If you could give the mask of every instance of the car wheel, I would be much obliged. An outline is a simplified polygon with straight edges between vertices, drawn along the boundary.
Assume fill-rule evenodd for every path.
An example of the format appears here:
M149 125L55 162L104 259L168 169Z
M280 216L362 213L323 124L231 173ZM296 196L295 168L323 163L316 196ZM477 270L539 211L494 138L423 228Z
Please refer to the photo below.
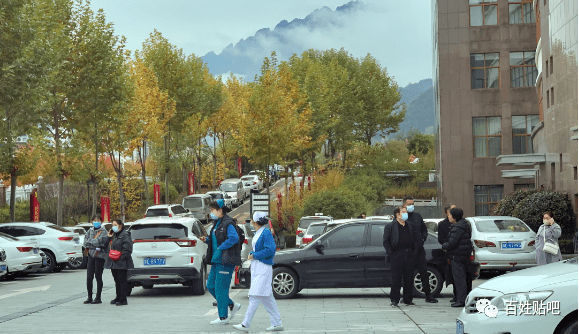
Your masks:
M84 256L81 258L74 258L68 261L67 266L71 269L75 270L77 269L81 269L82 265L84 261Z
M50 251L44 250L43 251L47 257L46 261L46 265L40 268L39 273L48 273L53 272L55 267L56 267L56 261L55 257Z
M557 333L560 334L574 334L578 333L578 320L576 319L573 320L575 321L572 321L563 326L562 327Z
M154 285L152 284L149 285L145 284L141 286L143 287L141 288L146 289L152 289Z
M439 270L433 267L428 267L427 272L429 279L430 290L432 296L437 296L443 288L443 277ZM416 270L414 278L414 296L424 298L425 296L423 291L422 282L419 274Z
M204 295L207 289L206 284L207 281L206 276L206 267L201 265L201 269L200 278L192 280L189 283L189 292L194 295Z
M53 272L57 273L60 272L67 267L68 263L60 263L58 264L54 267Z
M299 282L297 274L291 269L286 267L279 267L273 270L273 280L272 284L273 292L275 299L290 299L294 297L298 292L299 286Z

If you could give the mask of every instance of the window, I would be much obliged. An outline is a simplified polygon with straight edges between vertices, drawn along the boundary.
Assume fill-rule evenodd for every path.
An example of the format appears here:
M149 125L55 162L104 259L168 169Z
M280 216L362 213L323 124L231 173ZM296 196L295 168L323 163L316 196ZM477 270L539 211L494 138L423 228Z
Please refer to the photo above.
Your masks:
M548 74L553 74L553 56L550 56L549 63L549 71L550 73Z
M524 232L529 232L530 230L528 226L523 222L518 220L512 219L506 220L476 220L475 224L477 231L485 233L501 233Z
M495 157L501 155L501 117L477 117L473 119L474 154L474 157Z
M518 0L513 1L509 1L509 24L535 23L535 16L534 11L533 4L531 0Z
M471 70L471 89L494 88L499 88L499 53L488 53L484 54L470 54Z
M550 101L549 90L547 90L546 93L546 100L547 108L550 108Z
M327 249L348 248L363 247L364 245L363 241L364 238L365 224L359 224L355 225L351 225L337 230L322 241L322 245Z
M165 216L169 216L169 212L168 209L148 209L145 216L148 217L156 217Z
M574 176L574 180L577 181L578 179L578 169L577 167L573 167Z
M538 73L535 62L535 51L530 51L528 52L511 52L510 55L511 83L511 87L534 87L537 77Z
M546 60L545 63L545 67L544 71L546 75L546 78L550 77L549 76L549 71L548 73L549 65L549 60Z
M475 195L474 193L475 201L475 216L487 216L490 214L490 210L502 199L503 195L503 185L490 185L488 186L480 185L475 187Z
M512 116L512 124L513 146L513 154L528 154L533 153L533 149L531 137L532 132L539 122L539 115L529 115L527 116Z
M188 231L186 226L179 224L170 224L164 223L162 224L158 224L136 225L131 226L131 236L133 240L144 240L171 239L180 239L187 238L188 234Z
M555 87L551 87L551 105L552 107L555 103L554 88Z
M497 25L498 20L497 0L469 0L470 10L470 26Z
M531 190L535 188L533 183L528 183L530 184L516 184L514 185L514 189L515 191L524 190Z
M370 225L372 226L371 235L371 246L382 246L383 248L383 238L385 225L383 224L379 224L381 225Z

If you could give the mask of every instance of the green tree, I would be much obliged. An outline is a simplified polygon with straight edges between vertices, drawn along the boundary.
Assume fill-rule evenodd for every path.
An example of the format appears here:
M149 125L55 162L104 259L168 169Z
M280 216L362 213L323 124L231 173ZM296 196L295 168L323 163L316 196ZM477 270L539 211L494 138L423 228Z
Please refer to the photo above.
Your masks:
M409 139L407 147L410 153L416 156L426 156L430 151L434 149L434 135L428 135L420 133L417 133Z

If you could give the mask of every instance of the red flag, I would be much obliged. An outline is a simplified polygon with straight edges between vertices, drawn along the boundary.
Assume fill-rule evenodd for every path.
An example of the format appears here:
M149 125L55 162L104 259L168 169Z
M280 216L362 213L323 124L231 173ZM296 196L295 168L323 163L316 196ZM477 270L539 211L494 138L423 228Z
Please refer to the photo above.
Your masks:
M39 212L40 206L38 200L38 195L36 187L31 193L30 196L30 221L33 222L39 222L40 220Z
M189 184L188 191L188 195L192 195L195 194L195 186L194 188L195 182L195 177L193 172L189 172L188 175L188 186Z
M102 222L109 222L110 220L110 198L108 197L101 197L101 212Z
M156 184L154 184L154 205L159 205L160 203L160 185Z
M238 167L239 177L243 176L242 175L242 158L240 158L242 157L238 158Z

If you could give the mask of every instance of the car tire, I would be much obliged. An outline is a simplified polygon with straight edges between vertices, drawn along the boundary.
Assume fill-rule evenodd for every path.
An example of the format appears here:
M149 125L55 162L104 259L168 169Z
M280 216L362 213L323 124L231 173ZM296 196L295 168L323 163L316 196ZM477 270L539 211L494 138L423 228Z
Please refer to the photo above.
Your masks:
M43 249L42 251L44 252L47 258L47 265L42 267L38 270L38 273L49 273L53 272L55 267L56 267L56 260L54 255L50 251Z
M66 263L59 263L54 267L53 272L57 273L60 272L67 267L68 263L68 262Z
M299 281L298 276L295 271L289 268L285 267L278 267L273 270L273 280L272 284L273 294L275 299L290 299L295 297L299 290Z
M559 334L574 334L578 333L578 321L575 317L575 319L573 319L569 322L562 326L560 330L556 333Z
M206 266L204 264L201 268L200 278L196 279L190 281L188 286L189 292L193 295L204 295L207 290L206 282L207 282Z
M152 284L145 284L141 286L143 287L141 288L146 289L151 289L155 286Z
M432 296L436 296L439 294L443 287L444 282L443 277L439 270L433 267L428 266L427 271L429 278L431 294ZM413 294L415 297L424 298L425 296L422 289L422 283L420 279L419 280L419 275L417 271L415 271L413 286Z
M68 267L74 270L83 268L82 267L82 265L85 261L84 256L81 258L74 258L73 260L69 260L69 261L67 264Z

